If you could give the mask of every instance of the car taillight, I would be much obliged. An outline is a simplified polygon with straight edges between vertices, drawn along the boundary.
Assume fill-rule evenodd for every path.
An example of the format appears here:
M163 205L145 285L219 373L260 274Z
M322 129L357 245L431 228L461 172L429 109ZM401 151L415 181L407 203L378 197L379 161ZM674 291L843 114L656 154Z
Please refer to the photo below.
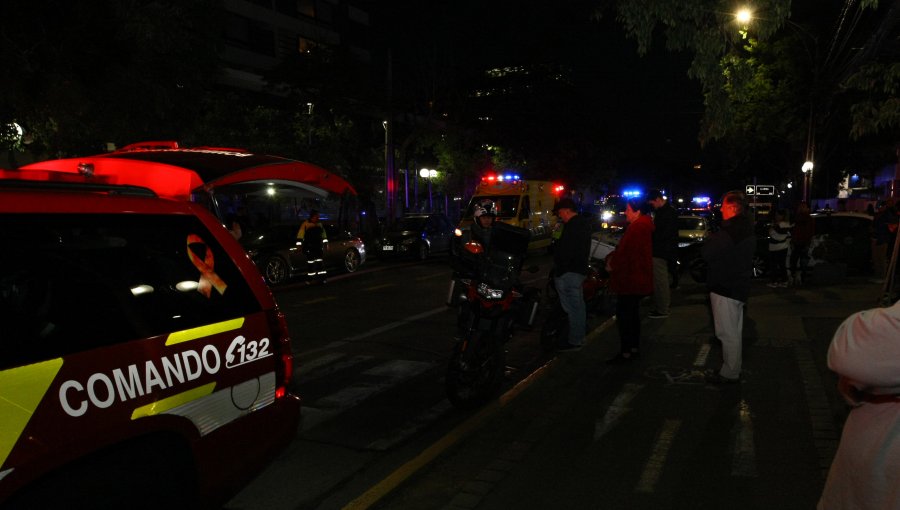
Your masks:
M291 349L291 343L285 316L281 311L276 308L268 313L271 332L273 332L273 345L276 355L280 357L280 362L276 364L276 385L275 398L283 398L287 392L287 388L291 381L293 372L293 355Z

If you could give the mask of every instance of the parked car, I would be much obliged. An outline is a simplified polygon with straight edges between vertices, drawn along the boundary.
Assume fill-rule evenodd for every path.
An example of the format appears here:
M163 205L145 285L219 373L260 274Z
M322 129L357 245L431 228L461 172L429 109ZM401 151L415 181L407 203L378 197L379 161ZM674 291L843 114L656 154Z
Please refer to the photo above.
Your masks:
M812 265L823 262L845 264L849 270L856 272L867 273L871 271L871 234L873 226L873 217L865 213L845 212L837 212L828 214L813 214L815 225L815 234L810 247L810 256Z
M678 215L678 242L677 265L675 272L670 275L672 285L676 287L679 283L680 272L687 270L695 281L700 282L705 281L706 275L706 265L700 255L701 248L711 231L709 219L703 216L690 214L692 215Z
M425 260L431 253L446 252L450 250L454 228L445 215L439 213L407 215L399 219L392 228L383 234L380 242L381 256L412 256L420 260Z
M809 267L824 263L844 265L850 271L864 274L871 271L871 234L874 217L863 213L847 212L835 212L833 213L817 213L812 215L815 225L815 233L809 249ZM757 225L757 248L754 258L754 276L760 277L768 274L769 267L768 236L768 223L760 221Z
M218 508L294 438L300 414L300 400L289 392L293 357L285 319L244 250L213 215L199 204L162 198L146 187L109 185L88 176L0 171L0 225L5 236L0 256L0 414L0 506L8 508Z
M242 237L241 241L251 258L256 264L269 285L278 285L300 275L307 275L307 262L300 245L300 241L296 237L300 224L291 224L276 225ZM328 244L324 262L327 271L354 272L365 263L366 257L365 245L361 238L346 231L342 231L330 224L325 224Z
M679 248L682 244L703 242L707 238L710 233L710 227L709 220L703 216L695 215L680 215L678 218L678 226Z

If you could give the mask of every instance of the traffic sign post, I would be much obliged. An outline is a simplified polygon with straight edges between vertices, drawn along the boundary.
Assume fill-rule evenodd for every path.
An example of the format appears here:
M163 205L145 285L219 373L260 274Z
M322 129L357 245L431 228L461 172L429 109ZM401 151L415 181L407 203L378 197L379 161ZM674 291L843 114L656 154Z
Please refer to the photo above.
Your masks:
M775 193L775 185L757 185L749 184L745 186L745 194L749 196L773 196Z

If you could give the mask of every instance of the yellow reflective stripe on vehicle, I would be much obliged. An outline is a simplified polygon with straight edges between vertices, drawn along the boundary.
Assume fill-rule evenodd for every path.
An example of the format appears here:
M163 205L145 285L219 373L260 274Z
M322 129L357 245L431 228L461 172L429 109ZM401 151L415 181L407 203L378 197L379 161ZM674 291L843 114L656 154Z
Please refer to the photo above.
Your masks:
M132 414L131 419L134 420L143 417L157 415L196 399L204 397L212 393L217 383L213 382L172 396L135 409Z
M168 346L210 336L215 334L238 329L242 327L244 322L244 318L239 318L180 331L170 333L168 337L165 345Z
M0 467L4 464L6 460L45 394L63 365L63 358L57 358L51 360L11 369L0 372Z

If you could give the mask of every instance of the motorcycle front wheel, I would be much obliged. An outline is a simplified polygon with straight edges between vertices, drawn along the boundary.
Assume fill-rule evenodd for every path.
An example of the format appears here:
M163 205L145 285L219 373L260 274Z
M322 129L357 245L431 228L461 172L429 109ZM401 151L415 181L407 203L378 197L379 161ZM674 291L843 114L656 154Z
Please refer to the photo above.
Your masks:
M448 365L445 383L447 396L451 403L458 408L469 409L483 405L497 394L502 383L505 367L505 358L502 346L498 340L486 332L472 331L467 340L456 347Z

